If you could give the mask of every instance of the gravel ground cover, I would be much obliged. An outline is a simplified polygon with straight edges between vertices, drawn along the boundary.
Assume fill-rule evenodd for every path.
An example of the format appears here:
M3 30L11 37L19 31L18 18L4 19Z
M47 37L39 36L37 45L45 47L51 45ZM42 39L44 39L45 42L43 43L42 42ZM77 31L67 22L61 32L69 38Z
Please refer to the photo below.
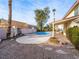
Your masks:
M79 55L78 51L73 48L68 48L67 49L68 45L67 46L63 46L57 47L58 46L54 47L56 46L45 45L41 45L27 44L22 44L18 43L14 40L5 40L7 41L3 41L0 45L0 59L79 59Z

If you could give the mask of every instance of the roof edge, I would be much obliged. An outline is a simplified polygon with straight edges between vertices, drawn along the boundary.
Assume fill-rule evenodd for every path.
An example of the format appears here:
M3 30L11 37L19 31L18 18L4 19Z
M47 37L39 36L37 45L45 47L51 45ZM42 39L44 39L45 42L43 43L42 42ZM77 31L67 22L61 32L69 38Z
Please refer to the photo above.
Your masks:
M68 11L63 18L63 19L67 17L73 10L78 4L77 0L71 7Z

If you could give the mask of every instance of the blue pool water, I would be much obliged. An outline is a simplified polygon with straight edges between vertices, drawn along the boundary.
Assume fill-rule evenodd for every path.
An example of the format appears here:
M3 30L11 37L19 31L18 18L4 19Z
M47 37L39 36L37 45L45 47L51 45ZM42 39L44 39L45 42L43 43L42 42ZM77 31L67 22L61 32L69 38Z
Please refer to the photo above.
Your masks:
M48 35L50 33L48 32L35 32L32 34L43 35Z

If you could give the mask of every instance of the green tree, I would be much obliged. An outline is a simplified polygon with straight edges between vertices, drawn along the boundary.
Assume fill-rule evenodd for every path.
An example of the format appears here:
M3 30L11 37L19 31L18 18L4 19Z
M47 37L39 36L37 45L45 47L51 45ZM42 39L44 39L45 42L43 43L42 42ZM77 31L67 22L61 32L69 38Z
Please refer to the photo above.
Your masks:
M46 23L48 18L49 18L49 15L50 11L48 7L47 7L43 9L39 9L35 10L35 17L37 24L37 28L38 30L43 31L43 28L45 24Z

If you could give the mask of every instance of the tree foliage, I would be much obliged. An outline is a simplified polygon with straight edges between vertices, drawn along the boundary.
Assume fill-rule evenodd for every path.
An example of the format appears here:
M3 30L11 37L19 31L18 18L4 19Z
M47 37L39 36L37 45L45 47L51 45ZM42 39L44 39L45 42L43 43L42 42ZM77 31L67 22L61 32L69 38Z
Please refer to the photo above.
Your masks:
M50 12L48 7L47 7L43 9L36 9L35 12L35 17L37 24L37 26L38 30L42 31L43 29L43 27L47 21L48 17L49 19L49 14Z

